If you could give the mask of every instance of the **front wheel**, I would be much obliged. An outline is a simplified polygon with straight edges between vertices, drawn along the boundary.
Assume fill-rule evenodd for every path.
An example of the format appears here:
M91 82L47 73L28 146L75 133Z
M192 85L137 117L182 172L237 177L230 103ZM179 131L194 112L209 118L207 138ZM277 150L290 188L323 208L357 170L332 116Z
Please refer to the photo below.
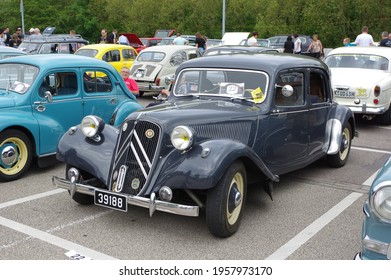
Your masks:
M206 205L206 223L211 233L216 236L224 238L233 235L238 229L241 220L246 198L247 183L245 167L240 161L236 161L226 171L216 186L208 191Z
M332 167L336 167L336 168L344 166L347 162L351 147L352 133L351 127L349 123L347 123L343 129L342 134L341 142L340 144L340 148L337 154L333 155L328 155L327 158L328 164Z
M22 132L18 130L10 129L0 133L0 181L10 181L18 179L28 170L31 164L33 155L33 151L31 142L29 138Z

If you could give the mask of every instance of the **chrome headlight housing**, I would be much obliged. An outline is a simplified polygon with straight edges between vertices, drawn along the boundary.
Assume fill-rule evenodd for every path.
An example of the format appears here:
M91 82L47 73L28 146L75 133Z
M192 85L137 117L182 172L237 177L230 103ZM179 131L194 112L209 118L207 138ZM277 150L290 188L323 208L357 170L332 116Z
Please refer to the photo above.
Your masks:
M82 132L86 137L92 138L96 136L103 131L105 124L105 123L102 119L98 117L93 115L90 115L83 118L80 125Z
M173 130L171 134L171 142L176 149L181 150L185 150L189 148L193 145L194 137L194 133L192 129L186 126L178 126L173 129Z
M382 220L386 222L391 223L391 181L384 181L374 187L373 192L371 195L370 204L371 207L375 214Z

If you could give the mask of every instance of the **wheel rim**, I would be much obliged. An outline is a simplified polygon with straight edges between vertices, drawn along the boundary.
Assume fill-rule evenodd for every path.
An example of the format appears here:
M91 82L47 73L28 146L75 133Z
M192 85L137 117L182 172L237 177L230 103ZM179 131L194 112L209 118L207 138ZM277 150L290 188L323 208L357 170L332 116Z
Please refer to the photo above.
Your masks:
M8 175L14 175L20 172L25 166L27 162L28 158L28 149L26 143L19 138L15 137L5 139L1 144L0 142L0 147L2 151L9 147L13 146L17 147L15 148L17 152L17 158L14 163L10 167L6 167L0 166L0 170L3 174Z
M244 188L244 180L242 174L238 172L235 175L232 179L229 189L226 206L227 204L226 214L227 212L227 220L230 225L231 225L235 224L239 217L241 212L243 200Z
M345 160L349 152L350 142L351 141L350 134L350 130L347 128L346 127L343 131L342 138L341 146L339 154L340 154L340 158L341 160Z

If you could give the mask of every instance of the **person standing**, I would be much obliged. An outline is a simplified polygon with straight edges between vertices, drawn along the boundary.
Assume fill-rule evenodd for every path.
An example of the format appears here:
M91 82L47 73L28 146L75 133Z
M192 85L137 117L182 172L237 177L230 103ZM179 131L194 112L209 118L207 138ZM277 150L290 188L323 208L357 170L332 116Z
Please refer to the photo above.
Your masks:
M106 29L102 29L101 32L101 37L99 37L99 39L97 41L98 44L103 44L108 43L107 29L106 31Z
M368 27L366 26L365 25L362 29L362 33L357 36L355 42L356 45L359 46L374 46L374 44L373 37L369 34L368 33Z
M297 54L301 54L301 48L302 44L301 39L300 39L298 34L296 32L294 35L295 40L294 43L294 53Z
M252 37L248 38L247 43L247 45L252 46L258 46L257 37L258 39L258 32L254 31L253 33L252 31Z
M3 35L4 33L4 42L5 46L9 46L9 43L11 39L11 34L9 33L9 29L10 28L6 27L4 29Z
M116 44L117 42L117 31L115 28L107 37L107 43L109 43Z
M130 78L130 69L124 66L121 70L120 73L125 83L128 88L136 97L139 96L139 89L137 83L134 79Z
M387 47L391 47L391 39L389 37L389 33L387 31L383 31L385 32L382 32L382 40L380 42L379 46Z
M318 35L316 34L314 34L312 38L313 38L313 40L309 46L307 52L311 52L313 57L319 59L323 54L323 46L321 42L318 38Z
M176 35L176 37L173 41L172 44L175 45L188 45L188 41L185 38L181 37L181 33L179 31Z
M120 35L118 39L118 43L124 45L130 45L128 38L124 35L122 35L124 34Z
M292 38L292 37L293 36L289 35L288 34L286 42L284 44L284 53L293 53L294 48L294 44Z
M350 38L346 37L345 39L344 37L343 44L345 47L356 46L356 45L355 43L351 43L350 40Z
M203 37L200 32L197 32L196 35L195 43L195 47L200 51L201 55L203 54L206 48L206 43Z

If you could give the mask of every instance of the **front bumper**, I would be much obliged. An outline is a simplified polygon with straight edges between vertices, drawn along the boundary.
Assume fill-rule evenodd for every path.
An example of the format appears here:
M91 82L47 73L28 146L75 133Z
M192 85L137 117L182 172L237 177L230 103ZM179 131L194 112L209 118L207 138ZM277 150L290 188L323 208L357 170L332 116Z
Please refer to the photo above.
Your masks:
M146 92L159 92L167 87L163 86L159 86L152 83L144 82L137 82L138 84L139 91Z
M150 198L143 197L131 195L125 195L127 199L127 204L141 207L149 209L150 216L152 216L155 210L185 216L190 216L195 217L199 216L199 207L179 204L169 202L155 199L155 194L153 193ZM94 196L96 190L101 190L95 187L78 183L72 183L70 180L57 177L53 175L52 180L53 185L57 187L69 190L72 196L76 192L92 196Z

